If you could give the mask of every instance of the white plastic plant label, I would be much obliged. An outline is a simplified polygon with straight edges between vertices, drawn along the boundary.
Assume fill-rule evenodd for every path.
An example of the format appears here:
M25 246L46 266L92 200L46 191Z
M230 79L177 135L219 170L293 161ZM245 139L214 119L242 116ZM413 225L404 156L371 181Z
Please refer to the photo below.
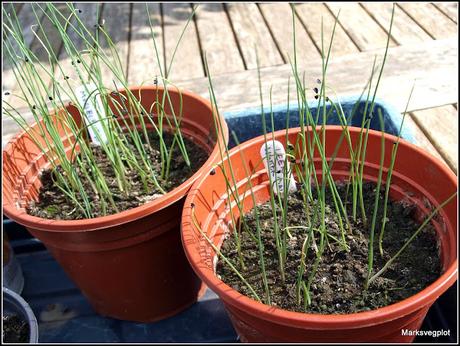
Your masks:
M101 99L96 86L93 82L76 87L76 95L80 104L84 111L85 122L88 127L88 129L92 142L97 145L101 145L101 141L106 144L107 138L104 131L101 117L104 117L104 110Z
M263 159L264 164L270 176L270 179L272 183L272 187L277 186L273 189L276 194L283 194L285 190L285 181L286 180L289 185L286 189L287 193L291 193L297 191L296 183L291 170L289 167L286 173L288 178L285 179L285 170L286 154L285 149L282 143L278 141L269 140L263 144L260 150L260 154Z

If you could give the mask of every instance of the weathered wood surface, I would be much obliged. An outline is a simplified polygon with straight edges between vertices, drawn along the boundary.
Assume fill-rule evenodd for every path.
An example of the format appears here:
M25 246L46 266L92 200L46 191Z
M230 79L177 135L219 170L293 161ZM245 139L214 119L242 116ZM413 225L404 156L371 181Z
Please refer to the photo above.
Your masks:
M403 11L399 7L395 7L395 11L391 35L392 38L398 45L422 42L430 39L430 36L419 26ZM390 24L393 5L392 3L382 2L373 2L371 3L362 3L362 5L374 20L388 33Z
M292 20L291 6L287 3L255 3L200 4L196 14L184 32L184 25L197 4L181 3L149 3L150 16L160 58L160 64L163 74L169 65L179 37L183 32L183 37L177 50L169 79L208 98L208 84L204 69L203 53L206 52L221 111L232 111L260 105L254 45L256 43L260 62L265 105L269 105L268 92L273 84L273 103L286 103L288 78L291 74L289 58L293 59ZM419 144L428 151L443 158L453 170L457 170L456 151L458 141L457 108L458 79L457 9L457 3L406 3L397 3L388 60L377 96L393 104L400 112L404 109L412 84L416 80L415 91L409 107L411 114L405 121L415 129L415 136ZM321 78L321 21L323 21L325 45L329 42L335 14L341 10L334 41L328 75L328 83L340 96L355 95L360 93L368 78L375 54L381 63L382 49L386 43L392 3L331 3L295 3L297 57L299 68L305 75L307 86L313 88L317 78ZM114 40L129 84L150 83L160 70L154 51L145 3L122 4L104 3L100 19L105 19L105 26ZM26 44L44 58L43 51L30 26L37 22L30 3L5 5L8 12L15 7L24 30ZM40 21L52 39L51 46L60 59L61 70L55 70L55 77L60 81L68 73L71 85L77 81L70 59L47 21L41 16ZM79 16L89 28L98 22L97 3L75 3L83 11ZM6 60L3 67L2 90L17 92L17 86L10 66ZM3 142L18 130L12 121L3 117ZM29 119L28 109L15 98L15 107ZM111 72L103 71L106 86L113 87ZM69 34L77 46L82 47L81 41L69 30ZM291 79L291 100L294 100L294 85ZM14 96L3 96L4 100L13 102ZM436 121L443 114L443 124ZM45 82L49 84L51 79L44 77ZM306 96L313 98L313 91Z
M298 4L295 7L296 13L299 19L310 35L319 51L322 51L321 28L323 24L324 51L327 52L334 25L336 21L335 17L324 4L310 3ZM354 42L350 39L340 23L341 18L338 18L334 35L333 44L331 50L331 54L332 58L343 55L359 52L359 49Z
M416 2L404 2L397 5L404 11L433 38L436 39L455 36L457 32L457 28L456 24L437 9L432 3Z
M15 82L14 75L12 68L13 63L9 57L7 49L7 43L6 39L7 35L6 33L8 30L4 28L4 36L2 42L2 48L3 54L2 58L3 63L2 80L2 90L11 90L14 86ZM4 7L6 14L3 18L4 23L9 26L8 18L15 15L19 16L19 12L22 6L14 6L11 4L5 4ZM26 41L28 46L33 38L33 37ZM26 10L26 13L31 14L30 18L33 18L33 14Z
M173 54L180 37L183 31L183 36L175 55L171 71L170 79L176 81L205 76L196 26L193 19L184 31L183 30L187 21L192 13L192 8L190 4L182 3L175 4L169 3L162 4L163 14L164 41L165 51L166 66L170 66Z
M433 144L430 141L420 126L415 122L410 113L406 114L404 123L406 127L410 128L415 141L416 145L422 148L432 155L439 159L447 164L447 163L443 157Z
M96 30L95 26L98 22L102 9L102 5L94 3L78 2L74 3L75 13L70 22L67 32L72 43L78 51L82 51L87 46L82 38L78 33L78 20L80 20L93 34ZM73 64L73 60L76 60L75 57L71 57L64 44L60 52L59 61L59 68L56 69L55 73L55 77L61 84L64 93L71 95L77 86L81 84L76 68L78 67L83 71L82 64ZM85 60L89 65L90 63L89 55L82 55L82 60Z
M447 106L433 108L426 110L422 110L410 113L414 120L424 133L433 145L440 153L454 172L457 173L458 169L458 110L452 105L445 105Z
M283 59L256 4L231 3L225 5L226 7L244 60L246 69L253 69L257 67L256 51L255 47L257 47L257 53L259 60L259 66L264 67L273 66L283 64Z
M151 3L147 4L141 3L134 3L132 6L132 15L129 57L128 72L128 85L139 85L143 83L151 84L156 76L160 76L164 71L163 31L162 29L160 4L156 3ZM154 29L151 31L149 23L152 23Z
M202 51L206 56L211 75L215 75L227 72L238 72L245 69L242 57L239 52L238 46L228 18L225 11L223 4L219 3L205 3L201 4L196 14L196 20Z
M292 12L289 3L264 3L258 5L264 18L271 30L273 36L285 62L289 64L289 59L294 60L293 52L294 52L293 34L294 30L292 22ZM295 25L297 60L307 62L316 61L320 60L320 53L308 33L302 25L300 21L296 20Z
M452 66L456 64L457 54L457 42L453 39L427 41L423 45L417 44L390 48L378 95L383 99L395 105L400 111L404 110L410 91L415 79L417 84L408 110L424 109L457 102L457 74L452 73ZM342 96L359 94L366 83L371 71L374 55L379 54L379 63L384 51L380 50L343 56L331 60L328 70L328 83L338 94ZM257 71L249 70L235 74L225 74L213 77L213 83L221 108L234 111L259 105L259 95L257 75ZM284 103L287 96L287 81L292 72L289 63L277 67L261 68L261 72L263 91L265 96L264 103L268 105L268 90L273 84L273 103ZM299 61L300 73L305 72L307 86L315 87L316 78L321 78L321 60L307 63ZM181 82L181 86L208 97L208 84L205 78ZM294 83L291 76L291 99L295 98ZM308 97L313 98L313 91Z
M47 10L46 5L42 4L31 4L35 11L32 23L29 28L33 37L30 46L30 50L32 57L32 61L38 60L39 64L35 63L38 78L41 82L36 81L36 84L40 85L39 90L43 98L53 97L51 88L52 76L55 72L56 66L53 67L49 60L49 54L52 54L53 60L60 55L63 43L56 28L54 28L53 24L48 16L50 12ZM21 108L27 105L25 101L17 97L12 97L9 102L12 108ZM66 18L71 12L66 4L62 3L54 4ZM20 85L16 83L12 88L12 95L22 95ZM65 22L64 18L57 18L62 25ZM21 10L19 15L26 12ZM21 86L25 87L24 82ZM20 64L28 64L26 62L22 63Z
M24 4L25 3L16 2L12 2L14 3L5 3L5 7L7 10L14 9L14 10L18 15L20 11Z
M454 22L457 23L458 21L458 3L456 2L437 2L432 4L437 8Z
M105 3L102 9L101 17L101 21L108 34L116 45L118 56L122 66L120 73L127 74L129 44L130 22L131 4L125 3ZM111 89L115 89L115 83L119 89L122 85L118 82L117 82L114 74L107 65L101 63L101 70L102 80L105 86ZM101 34L100 45L109 56L111 63L113 64L117 63L117 57L110 52L109 43Z
M24 42L29 47L35 38L34 34L31 28L31 25L37 22L36 16L32 10L32 6L29 2L23 5L24 9L22 12L22 7L17 9L21 9L17 14L23 32ZM15 87L16 83L13 71L12 70L12 65L10 57L5 48L5 43L3 40L3 51L2 55L4 63L2 73L2 86L3 90L7 90L12 91ZM13 16L14 15L10 6L6 6L5 10ZM7 19L5 17L4 21L6 25L10 25ZM5 30L5 35L7 34L7 30Z
M452 73L451 67L456 64L457 44L454 39L446 39L426 42L422 45L418 44L390 48L379 90L379 96L396 106L401 112L404 108L411 88L415 80L416 85L410 105L409 111L429 108L456 102L457 98L457 75ZM339 94L343 96L360 93L365 84L370 73L375 54L379 55L379 63L383 54L381 50L343 56L331 60L328 71L328 83ZM249 70L238 73L229 73L213 76L213 83L220 101L221 108L228 110L239 110L259 104L259 96L257 76L257 70ZM261 72L263 88L266 97L265 101L268 102L268 92L270 85L274 85L273 103L280 103L286 101L287 81L291 73L291 67L288 63L281 66L262 68ZM306 63L299 61L300 72L305 71L307 85L314 87L315 80L321 77L321 61ZM179 82L178 85L208 97L208 80L203 77ZM293 81L291 77L291 96L295 97ZM307 96L312 97L313 93Z
M362 51L370 50L385 47L387 40L387 33L368 14L359 3L327 2L326 4L332 13L337 16L339 13L339 18L343 27L344 27L350 37L359 48ZM395 45L394 40L390 40L390 45Z

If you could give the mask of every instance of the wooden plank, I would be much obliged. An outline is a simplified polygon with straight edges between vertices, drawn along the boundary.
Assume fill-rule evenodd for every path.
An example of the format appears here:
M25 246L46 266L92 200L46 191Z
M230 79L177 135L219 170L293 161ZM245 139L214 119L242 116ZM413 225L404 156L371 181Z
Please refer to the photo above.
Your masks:
M456 23L458 22L458 6L457 2L436 2L432 4L437 8L444 14L450 18L450 19Z
M129 51L128 82L129 85L139 85L144 82L151 84L156 76L160 76L160 67L164 74L163 38L160 7L160 3L134 3L132 10L131 37ZM159 56L159 64L155 52L155 48L150 27L148 14L146 8L147 4L153 33L155 38L155 42Z
M425 150L432 155L441 160L447 165L447 163L436 148L435 148L428 137L425 134L419 126L413 119L410 113L406 115L404 123L405 127L409 128L414 138L415 142L414 144Z
M176 81L205 76L203 66L196 28L193 19L186 29L175 55L170 77L171 81ZM192 12L191 6L186 3L162 3L163 15L164 44L165 52L166 66L170 65L171 59L174 51L187 20Z
M244 64L237 45L235 38L225 11L221 3L205 3L201 4L196 14L196 20L202 51L206 54L210 71L212 76L227 72L237 72L245 69Z
M295 5L296 12L299 18L313 39L317 47L321 50L321 19L323 23L324 50L327 52L334 25L336 20L335 18L324 4L320 3L304 3ZM344 55L359 52L358 48L348 36L341 25L340 25L340 19L336 26L333 44L331 51L332 57Z
M55 56L59 57L61 49L63 44L59 33L54 27L52 23L48 17L44 16L40 20L41 26L42 24L42 29L37 28L35 30L39 36L40 40L42 40ZM50 67L48 63L49 55L47 51L40 41L36 37L31 46L31 50L44 65L46 67ZM62 3L56 3L55 5L58 10L66 17L70 14L70 12L66 4ZM64 19L60 18L61 23L64 23ZM36 10L40 13L42 10L37 8ZM47 40L46 42L44 38L46 33ZM45 11L45 7L41 4L42 7ZM49 45L46 43L48 41Z
M10 59L6 50L6 46L5 42L7 34L5 29L3 27L3 35L2 48L4 53L2 56L2 99L8 102L12 98L11 93L16 83L16 82L13 70L13 65ZM19 13L24 4L22 3L8 3L2 3L2 20L3 18L3 10L5 10L8 15L13 17L15 13L15 15L19 17ZM27 41L26 45L30 45L32 38ZM21 25L24 21L21 17L20 21ZM7 23L7 18L2 22Z
M458 112L451 104L446 106L417 111L410 114L414 120L441 154L455 173L458 171Z
M2 5L4 9L8 12L14 10L17 16L18 15L21 10L24 4L25 3L13 2L3 2Z
M48 55L31 30L30 26L37 23L37 19L33 12L31 4L26 3L23 8L18 19L20 20L22 24L27 26L24 31L24 36L27 42L31 42L31 49L38 57L45 68L50 69L50 66L48 62ZM55 53L55 54L60 55L62 50L62 42L57 31L53 28L51 23L48 18L45 17L42 11L36 8L37 13L50 41L51 47ZM14 97L9 100L8 101L13 108L18 109L21 114L28 123L32 123L34 119L25 102L18 98ZM7 133L8 134L7 138L21 130L21 129L13 120L7 117L2 120L3 133ZM51 83L51 77L42 70L38 72L45 84L49 86ZM58 8L62 9L64 13L68 14L67 7L65 4L55 4ZM18 84L14 88L13 94L21 94ZM38 32L39 37L43 38L43 32ZM22 17L24 21L21 20Z
M226 7L245 62L247 69L257 68L256 56L254 47L257 45L260 66L263 67L278 65L283 63L282 57L270 33L256 4L252 3L228 3Z
M458 75L455 68L457 59L457 41L453 39L427 41L422 44L407 45L390 48L386 65L377 96L394 105L401 113L405 108L410 91L413 85L414 79L417 79L414 93L409 106L409 110L425 109L456 102L458 97L457 92ZM221 75L212 79L220 109L224 111L235 111L258 106L260 102L257 75L257 71L249 70L244 72ZM358 95L367 82L376 51L348 55L331 60L328 72L329 85L341 96ZM273 104L285 103L287 95L287 82L291 74L291 68L289 64L261 69L261 73L264 96L264 104L269 104L268 91L273 84ZM317 60L312 62L299 61L299 70L301 74L305 72L307 88L316 86L316 79L321 76L321 61ZM206 79L196 79L179 83L179 85L209 98L208 91L208 84ZM295 100L295 86L291 76L291 100ZM313 92L307 96L313 98ZM378 51L380 57L383 52Z
M81 82L75 67L72 63L72 59L69 55L64 46L59 57L59 63L60 67L56 72L55 76L58 81L62 81L61 85L64 92L70 93L70 89L74 89L81 84ZM89 31L94 35L96 30L95 26L98 22L99 17L98 17L102 10L103 4L82 2L74 3L75 13L87 29ZM85 49L86 45L81 37L71 25L66 32L71 42L75 45L76 49L80 51ZM76 17L72 17L71 23L78 28ZM89 58L86 61L90 63Z
M457 34L457 26L448 18L437 10L432 3L416 2L407 2L403 3L396 3L401 8L429 34L432 38L437 39L452 37Z
M43 11L48 11L44 5L45 4L31 4L35 9L38 18L34 17L33 21L32 36L38 35L33 40L31 44L30 49L39 61L42 66L36 63L37 74L44 85L50 87L52 79L48 73L54 73L53 68L49 61L49 55L48 51L52 52L55 56L59 57L63 44L59 33L50 20ZM56 3L55 5L63 14L66 18L71 13L65 3ZM12 98L10 103L13 108L20 108L26 105L24 101L18 98ZM13 94L23 95L17 83L13 89ZM50 90L43 90L42 86L40 90L44 97L51 96ZM41 27L37 25L39 19ZM65 22L63 18L61 22Z
M20 23L23 31L24 41L27 46L30 46L35 37L31 29L31 25L37 22L34 14L32 10L32 3L25 3L22 10L17 14L19 23ZM16 85L16 81L12 69L12 65L7 55L8 54L4 48L3 60L2 79L2 89L12 91ZM3 22L7 23L6 18ZM5 29L3 34L6 34ZM9 100L9 97L5 99Z
M101 20L105 20L104 27L110 37L115 45L122 65L123 73L127 73L128 54L129 46L129 32L130 28L129 24L131 8L131 5L127 3L110 3L108 2L104 4L101 15ZM101 63L102 80L105 86L110 89L114 89L114 76L110 69L105 64ZM106 40L101 38L100 45L107 52L109 52L109 46ZM116 57L112 56L112 63Z
M392 39L398 44L406 44L426 41L432 38L422 29L403 11L398 6L395 10L392 31ZM391 17L393 5L392 3L380 2L366 2L361 4L380 26L388 33Z
M290 5L287 3L260 3L259 8L267 23L281 52L285 61L289 64L289 57L293 61L294 46L293 41L293 36L292 13ZM296 19L295 24L296 38L297 60L300 61L311 61L320 59L320 54L314 43L300 21Z
M326 2L326 4L332 13L336 16L340 9L339 19L345 30L361 51L383 48L386 44L387 40L387 34L359 4L360 3L342 2ZM390 43L390 47L396 44L391 38Z

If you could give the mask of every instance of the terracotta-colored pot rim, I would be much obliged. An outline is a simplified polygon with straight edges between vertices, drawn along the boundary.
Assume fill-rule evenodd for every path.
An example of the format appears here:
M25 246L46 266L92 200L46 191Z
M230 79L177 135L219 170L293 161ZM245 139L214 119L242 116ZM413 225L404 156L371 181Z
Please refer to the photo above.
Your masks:
M72 220L56 220L46 219L30 215L23 209L17 209L13 204L3 204L3 211L5 215L22 225L35 229L63 232L80 231L83 229L86 231L93 231L115 226L136 220L143 217L148 214L154 213L171 205L185 196L188 192L193 184L203 172L207 170L217 158L219 154L217 142L223 139L223 143L228 143L228 128L225 121L220 114L223 132L219 133L213 150L201 168L197 170L194 174L183 183L161 197L137 207L114 214L90 219ZM210 112L212 109L210 102L206 99L190 91L179 89L180 93L184 96L193 98L209 106ZM164 90L163 86L134 86L129 88L133 93L138 90ZM4 151L8 151L11 145L19 138L24 135L27 131L21 131L11 139L5 147ZM178 89L169 87L169 90L174 91ZM124 92L123 88L120 92Z
M186 234L194 232L192 228L191 222L181 222L182 241L186 255L194 270L207 286L211 289L226 303L256 317L293 327L301 327L308 324L309 328L318 329L356 328L373 325L385 321L389 321L408 314L418 309L428 301L434 299L444 292L444 287L449 286L457 280L457 258L437 280L416 294L399 302L370 311L346 314L318 314L294 312L271 306L266 305L250 298L238 292L218 278L211 269L203 265L199 265L201 257L185 239ZM449 179L456 182L457 178L451 170L437 159L405 140L401 139L399 144L407 147L429 158L437 168L448 173ZM184 206L183 219L191 220L191 204L197 195L201 185L205 183L207 175L196 181L188 195ZM263 135L247 141L229 151L231 155L264 140ZM326 125L327 129L342 131L342 127L335 125ZM381 131L369 130L369 136L381 135ZM286 130L275 131L275 137L286 134ZM396 136L385 134L388 139L392 141L396 140ZM301 128L291 128L289 132L299 132ZM360 130L349 127L352 132Z

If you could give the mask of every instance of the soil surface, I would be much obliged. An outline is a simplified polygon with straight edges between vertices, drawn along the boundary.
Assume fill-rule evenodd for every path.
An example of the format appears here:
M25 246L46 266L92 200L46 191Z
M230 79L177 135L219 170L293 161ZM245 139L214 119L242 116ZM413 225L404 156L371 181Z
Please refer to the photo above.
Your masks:
M355 221L350 217L351 229L345 236L349 252L340 244L341 234L332 199L326 207L325 221L328 233L336 239L329 237L310 288L311 305L304 308L303 291L300 305L297 300L296 283L303 244L308 232L304 229L290 229L290 236L286 234L287 244L287 258L285 268L285 283L281 278L273 228L274 223L271 205L267 203L258 207L267 277L271 299L271 304L292 311L328 314L343 314L376 309L402 300L420 291L437 279L442 272L437 240L433 226L429 223L424 229L388 269L385 273L374 281L366 292L364 287L367 274L368 246L370 226L365 226L360 218ZM380 255L378 245L383 209L379 208L375 232L373 273L378 272L383 266L402 246L417 229L419 225L414 219L415 206L410 205L406 202L393 202L389 201L383 244L384 254ZM265 301L265 294L259 260L259 247L248 231L240 233L245 269L240 265L235 238L232 234L224 241L221 251L235 266L254 289L259 297ZM306 212L301 194L297 192L288 198L287 226L307 226L307 214L312 218L314 205ZM247 296L252 296L249 289L223 261L219 259L216 270L221 279L236 290ZM303 279L306 284L316 258L315 251L321 245L319 232L315 231L315 244L311 243L307 246L306 267ZM376 184L367 183L363 186L365 207L368 220L372 219ZM244 216L247 227L256 236L257 226L254 209ZM345 202L345 188L343 183L337 187ZM379 206L383 205L384 190L381 191ZM351 204L346 203L347 211L350 216ZM317 220L312 223L319 229L320 222Z
M131 209L162 196L160 192L153 183L148 183L148 193L144 188L141 177L135 170L129 170L126 176L132 189L127 193L120 191L112 165L103 150L98 146L91 147L100 168L113 195L118 211L108 203L107 215ZM144 146L150 158L151 164L156 174L156 178L160 186L166 191L170 191L184 182L196 172L202 166L209 156L205 151L184 136L183 137L192 166L188 167L177 145L173 154L170 166L170 173L167 180L161 178L161 158L158 135L150 134L151 147ZM31 215L49 219L72 220L86 218L82 210L78 208L61 190L54 182L52 170L44 170L40 177L42 185L40 189L38 201L31 201L26 211ZM89 182L82 173L78 170L80 178L83 182L85 189L89 195L90 202L93 207L95 217L104 215L98 196L94 193ZM164 134L164 139L168 149L173 139L172 135ZM137 153L135 146L131 145L133 153ZM138 162L142 162L139 155L135 155L139 158Z
M20 318L19 316L15 315L10 315L6 316L3 316L3 342L8 343L29 343L29 334L30 332L28 323Z

